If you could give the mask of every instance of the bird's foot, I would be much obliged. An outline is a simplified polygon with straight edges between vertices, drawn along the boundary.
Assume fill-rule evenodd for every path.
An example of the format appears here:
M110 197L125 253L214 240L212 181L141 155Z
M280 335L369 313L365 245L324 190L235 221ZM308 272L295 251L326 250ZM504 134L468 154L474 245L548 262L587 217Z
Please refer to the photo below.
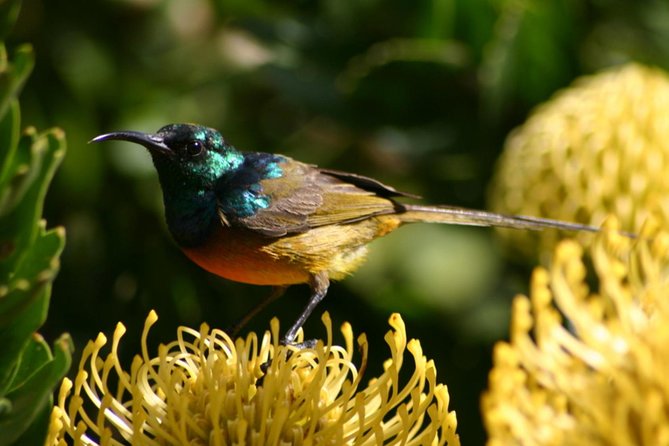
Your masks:
M317 339L311 339L299 342L285 338L280 341L281 345L294 347L298 350L315 348L317 343Z
M310 285L312 289L312 294L307 305L292 326L287 331L280 343L285 346L294 346L299 350L307 348L315 348L317 339L306 340L301 342L294 342L300 330L319 302L323 299L327 292L329 285L329 280L326 272L322 272L311 277Z
M293 347L297 350L310 349L314 349L318 341L317 339L312 339L300 342L295 342L293 339L292 341L285 338L279 341L279 344L285 346ZM259 381L261 384L263 379L270 367L272 363L272 359L270 359L259 366L263 374ZM293 351L287 351L287 360L293 353Z

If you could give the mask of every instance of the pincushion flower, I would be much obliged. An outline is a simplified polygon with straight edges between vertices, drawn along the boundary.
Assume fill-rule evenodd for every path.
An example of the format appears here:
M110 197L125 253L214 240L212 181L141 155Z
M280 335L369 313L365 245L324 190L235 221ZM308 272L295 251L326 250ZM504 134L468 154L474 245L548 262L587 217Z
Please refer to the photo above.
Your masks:
M449 396L445 385L437 384L434 363L426 359L417 340L407 341L404 324L397 313L390 317L391 330L385 337L391 353L382 374L363 385L367 356L367 341L363 334L358 339L362 362L357 368L352 361L354 349L353 334L349 323L342 326L345 346L333 345L331 323L326 313L323 318L328 338L313 349L299 349L278 345L278 321L273 321L271 329L260 339L253 333L233 341L222 331L203 325L197 330L180 326L175 341L159 347L157 356L148 353L147 339L150 328L158 319L152 311L146 321L142 339L142 353L135 358L129 370L123 369L116 354L125 329L121 323L116 328L109 353L102 353L107 341L102 333L85 348L75 381L64 380L52 414L47 445L223 445L236 444L259 445L375 445L379 444L438 445L458 445L455 413L448 410ZM402 386L399 376L407 349L413 358L415 370Z
M497 212L538 216L590 224L599 226L608 214L615 215L625 231L637 232L650 214L664 225L669 225L669 115L669 77L664 71L636 64L629 64L580 79L535 111L526 123L512 133L507 140L490 189L490 207ZM519 248L525 255L550 254L558 239L558 234L553 231L532 232L501 230L510 247ZM586 233L577 236L583 244L592 238Z
M561 242L555 252L554 262L549 270L538 268L533 275L530 297L520 296L514 300L510 341L497 344L494 353L494 366L489 376L489 388L481 401L490 445L668 445L669 441L669 233L646 228L639 240L634 241L615 232L597 235L590 254L599 282L599 291L590 291L587 284L582 246L572 240Z

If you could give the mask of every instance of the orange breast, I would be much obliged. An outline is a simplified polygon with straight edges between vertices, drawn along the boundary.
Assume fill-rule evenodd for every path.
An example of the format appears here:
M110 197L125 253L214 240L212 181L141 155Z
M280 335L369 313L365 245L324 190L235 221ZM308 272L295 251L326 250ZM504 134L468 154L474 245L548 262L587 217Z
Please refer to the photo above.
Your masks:
M183 248L184 253L193 261L208 271L225 278L239 282L260 285L288 285L309 282L309 273L301 266L284 259L278 259L263 250L271 241L261 236L248 232L222 227L201 247L193 248Z

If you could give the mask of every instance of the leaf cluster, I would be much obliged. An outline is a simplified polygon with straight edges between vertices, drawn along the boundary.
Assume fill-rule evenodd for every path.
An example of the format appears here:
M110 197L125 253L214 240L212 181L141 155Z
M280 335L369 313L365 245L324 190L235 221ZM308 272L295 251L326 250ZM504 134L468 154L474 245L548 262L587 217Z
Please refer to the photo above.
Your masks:
M64 154L65 144L63 132L57 129L41 133L32 128L21 131L19 102L17 96L35 64L32 49L28 46L20 46L9 59L4 43L0 43L0 433L0 445L41 443L49 417L53 388L70 367L72 346L68 335L61 336L51 347L36 331L45 323L51 292L51 285L59 269L59 257L65 242L64 228L47 229L41 214L47 188ZM3 2L0 8L0 35L5 35L20 2Z

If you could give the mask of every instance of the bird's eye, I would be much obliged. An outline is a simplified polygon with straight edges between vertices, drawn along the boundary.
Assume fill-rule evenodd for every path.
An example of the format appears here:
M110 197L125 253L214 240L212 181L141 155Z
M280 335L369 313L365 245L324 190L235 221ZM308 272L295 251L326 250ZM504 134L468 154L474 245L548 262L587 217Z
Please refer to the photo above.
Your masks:
M203 150L203 144L199 141L191 141L186 144L186 150L189 156L193 157L197 156L201 154Z

